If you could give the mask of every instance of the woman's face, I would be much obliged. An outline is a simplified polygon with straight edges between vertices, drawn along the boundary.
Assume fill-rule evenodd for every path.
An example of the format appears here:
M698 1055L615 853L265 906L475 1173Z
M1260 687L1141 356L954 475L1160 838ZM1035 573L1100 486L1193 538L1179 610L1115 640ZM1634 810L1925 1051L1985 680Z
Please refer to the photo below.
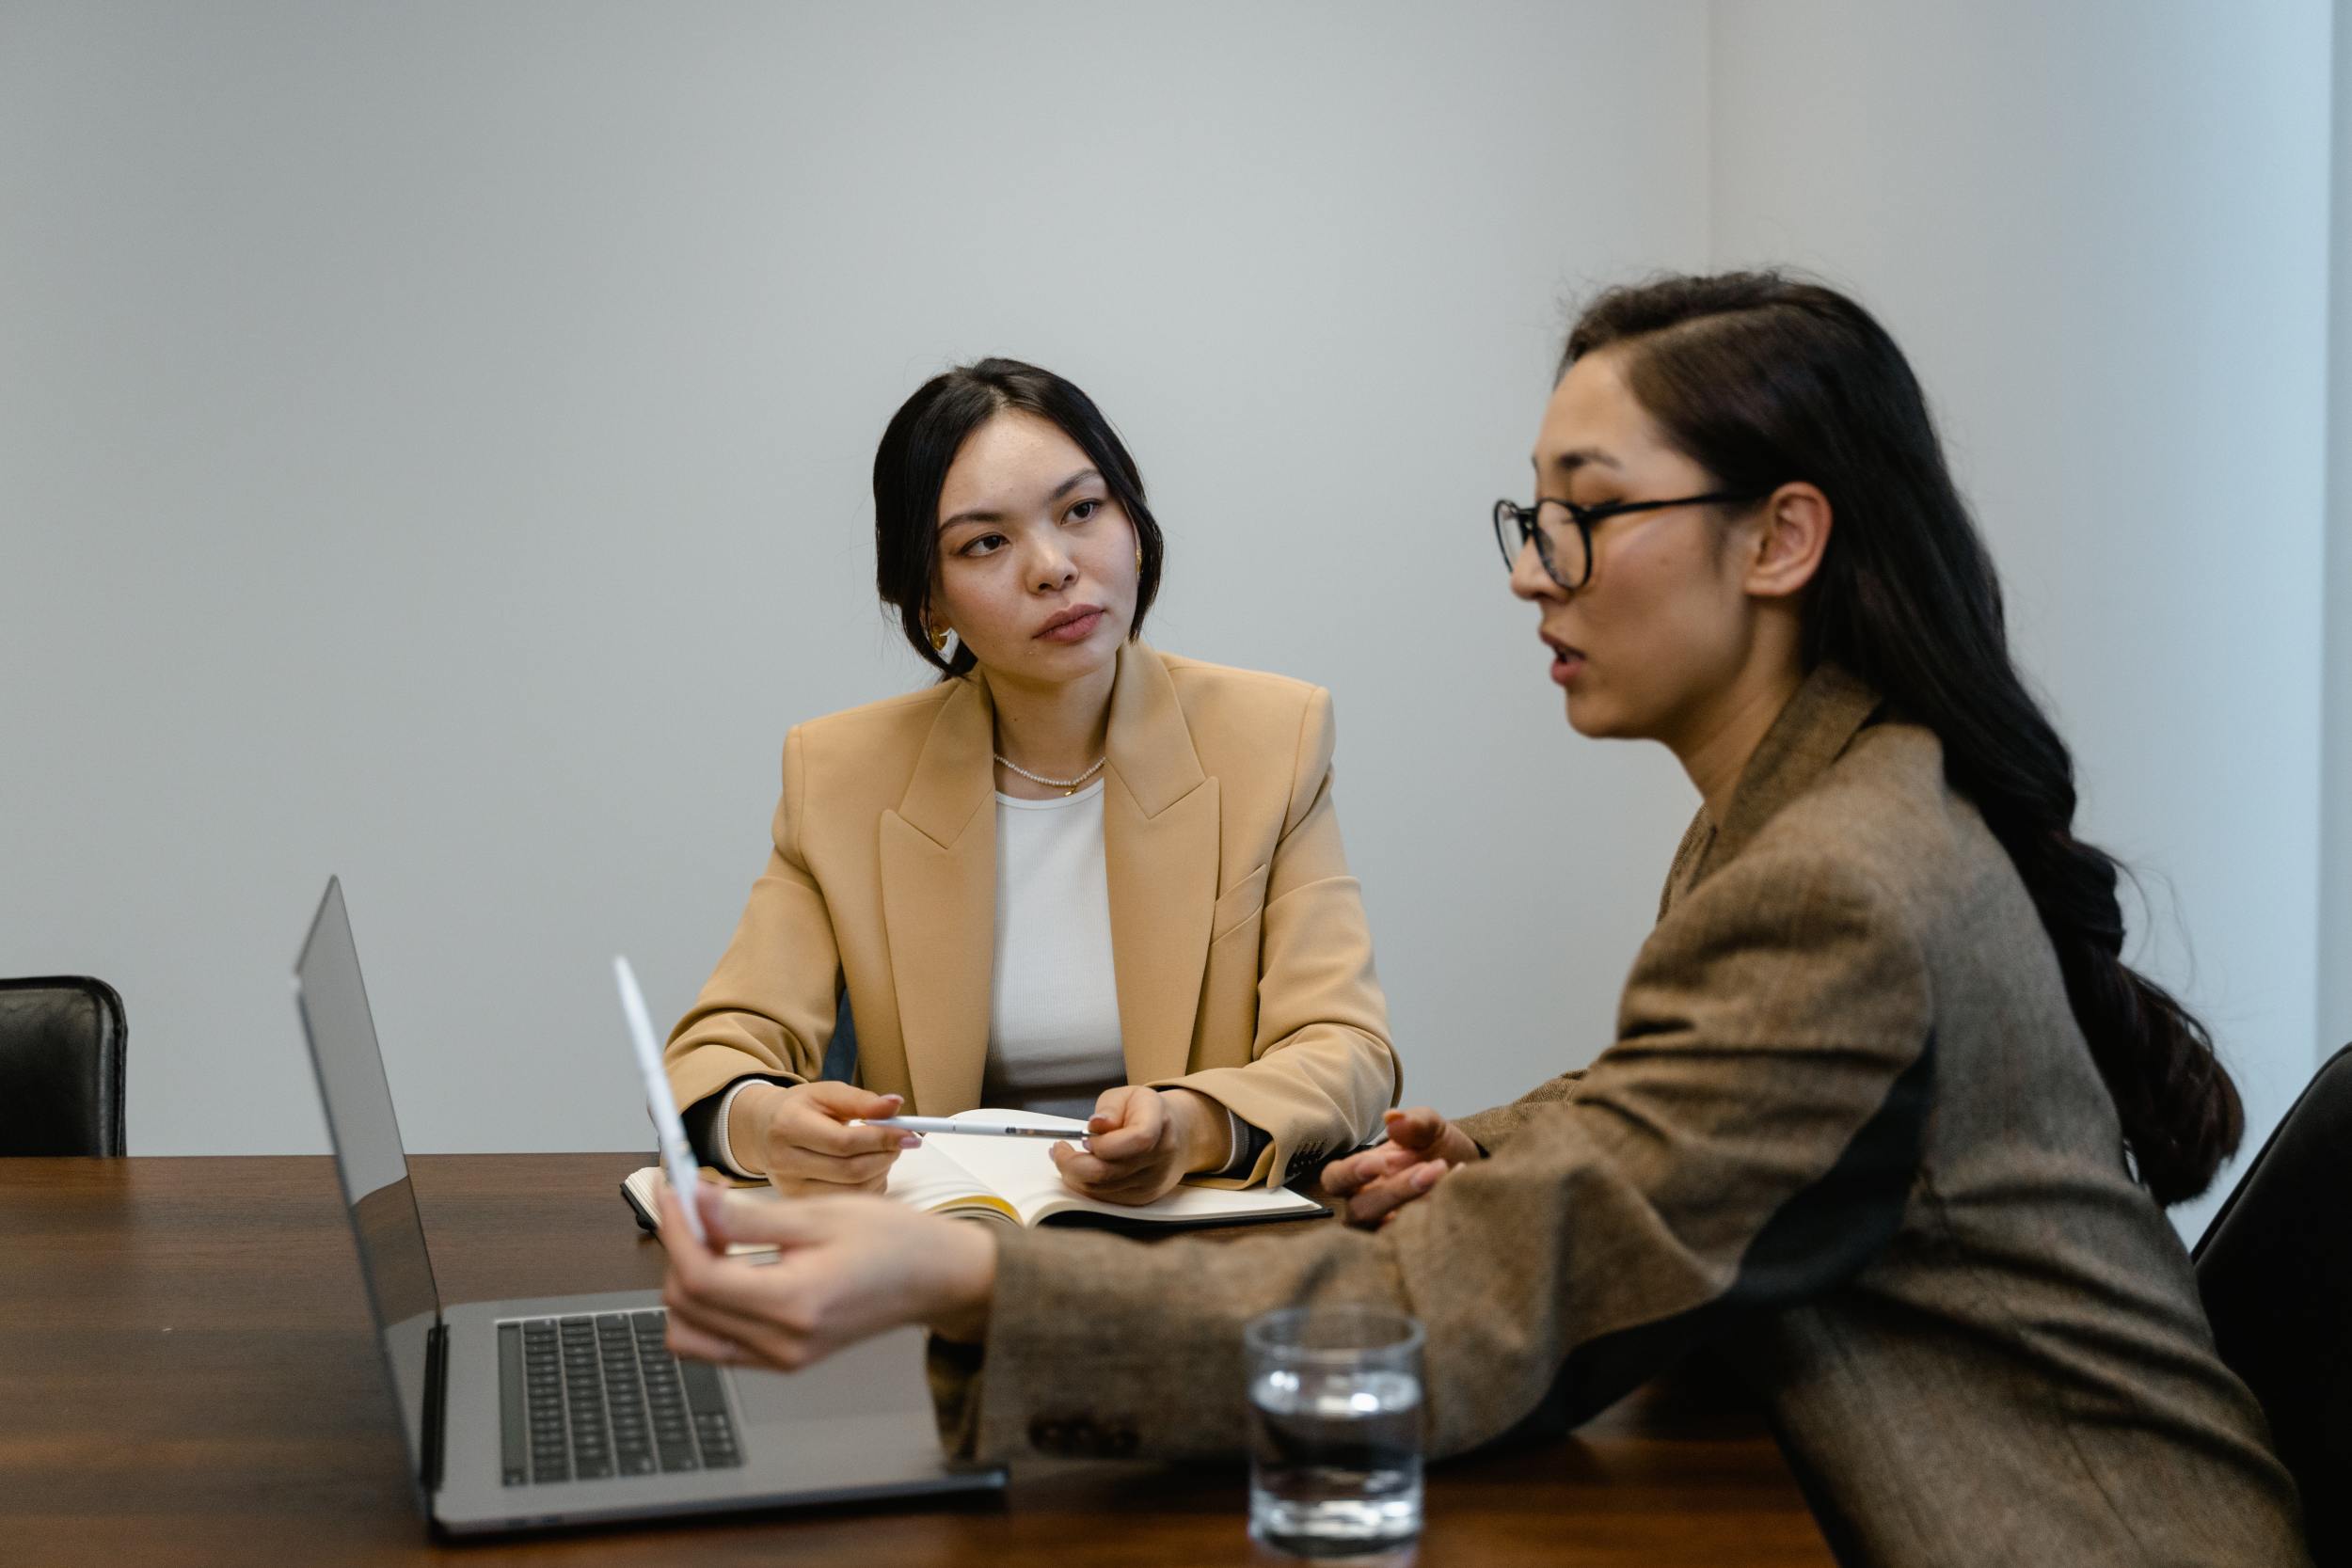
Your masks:
M1568 722L1584 736L1659 739L1678 750L1706 723L1712 701L1729 689L1753 652L1755 612L1741 584L1747 523L1716 506L1690 506L1609 517L1593 525L1591 571L1581 588L1566 592L1549 576L1532 545L1521 549L1510 577L1513 592L1540 610L1539 634L1549 651L1551 678L1565 689ZM1548 404L1534 455L1537 496L1583 505L1666 499L1715 491L1715 478L1672 446L1626 385L1616 355L1607 349L1580 358L1562 377ZM1548 524L1566 521L1557 507L1543 507Z
M938 504L938 563L930 612L932 626L951 628L993 676L1038 686L1057 686L1098 673L1113 660L1133 622L1137 585L1137 539L1131 522L1083 449L1052 421L1025 411L1007 410L993 417L965 438L946 475Z

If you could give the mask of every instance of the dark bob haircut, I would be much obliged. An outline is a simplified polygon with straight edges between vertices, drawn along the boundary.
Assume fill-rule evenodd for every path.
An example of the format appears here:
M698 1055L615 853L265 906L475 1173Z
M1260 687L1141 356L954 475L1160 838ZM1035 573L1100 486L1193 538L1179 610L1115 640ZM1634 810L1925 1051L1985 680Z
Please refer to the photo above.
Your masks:
M937 566L938 501L955 455L969 436L998 413L1017 409L1051 421L1085 451L1135 529L1142 555L1131 636L1138 635L1159 584L1163 557L1162 533L1146 502L1143 482L1129 452L1091 399L1073 383L1041 368L1009 358L990 357L938 374L919 388L893 416L880 442L873 467L877 589L883 602L897 609L908 643L946 679L971 671L977 659L960 639L951 658L931 648L926 624L933 572Z

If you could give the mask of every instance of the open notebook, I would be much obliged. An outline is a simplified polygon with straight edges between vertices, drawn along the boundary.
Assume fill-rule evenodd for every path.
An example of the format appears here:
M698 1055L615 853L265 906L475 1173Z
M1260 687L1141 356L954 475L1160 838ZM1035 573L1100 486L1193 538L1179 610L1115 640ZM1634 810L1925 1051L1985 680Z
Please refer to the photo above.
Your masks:
M930 1132L919 1148L904 1151L892 1166L887 1195L920 1210L1010 1225L1034 1226L1060 1216L1088 1216L1116 1222L1166 1227L1212 1226L1324 1216L1327 1212L1320 1203L1281 1189L1255 1188L1237 1190L1184 1184L1148 1206L1119 1205L1086 1197L1062 1185L1046 1140ZM623 1183L623 1194L647 1228L653 1227L661 1174L657 1165L634 1171ZM1084 1122L1028 1112L982 1108L960 1114L971 1120L1080 1130ZM763 1184L742 1191L775 1197L774 1190Z

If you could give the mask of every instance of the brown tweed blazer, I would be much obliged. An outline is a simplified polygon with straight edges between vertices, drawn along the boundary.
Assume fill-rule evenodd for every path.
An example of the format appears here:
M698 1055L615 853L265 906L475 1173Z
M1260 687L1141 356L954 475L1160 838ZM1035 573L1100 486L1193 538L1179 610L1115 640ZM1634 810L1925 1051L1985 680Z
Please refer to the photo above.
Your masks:
M1204 1455L1235 1451L1245 1433L1239 1328L1258 1311L1297 1302L1372 1301L1408 1308L1427 1328L1428 1440L1443 1454L1502 1434L1553 1390L1581 1420L1704 1342L1754 1384L1832 1544L1849 1564L2303 1563L2295 1495L2249 1394L2217 1359L2184 1248L2156 1205L2128 1177L2116 1114L2069 1006L2054 954L2011 863L1971 806L1948 789L1931 733L1875 717L1876 696L1831 667L1808 679L1750 762L1720 825L1694 824L1623 994L1616 1040L1591 1067L1463 1123L1490 1152L1372 1235L1326 1226L1210 1244L1047 1230L1007 1237L985 1345L934 1344L933 1382L951 1446L991 1459L1041 1451Z

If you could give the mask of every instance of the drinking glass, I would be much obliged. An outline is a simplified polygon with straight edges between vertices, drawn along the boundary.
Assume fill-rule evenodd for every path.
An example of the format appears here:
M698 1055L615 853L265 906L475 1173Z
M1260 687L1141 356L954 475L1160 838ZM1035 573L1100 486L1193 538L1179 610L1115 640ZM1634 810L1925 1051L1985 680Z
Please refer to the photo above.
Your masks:
M1333 1306L1287 1308L1265 1313L1247 1325L1245 1339L1252 1438L1250 1534L1276 1551L1313 1558L1380 1554L1415 1542L1422 1523L1422 1328L1405 1313L1375 1307Z

